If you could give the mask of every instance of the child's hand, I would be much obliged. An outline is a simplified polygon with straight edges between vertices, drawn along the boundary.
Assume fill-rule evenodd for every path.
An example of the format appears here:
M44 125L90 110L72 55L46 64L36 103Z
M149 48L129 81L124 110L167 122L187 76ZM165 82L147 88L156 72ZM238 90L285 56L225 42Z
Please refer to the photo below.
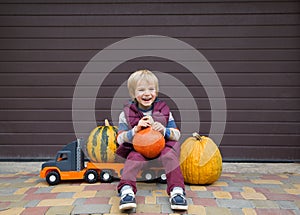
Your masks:
M148 127L152 125L153 121L152 117L148 116L143 117L141 120L140 119L137 126L136 127L136 132L137 132L143 129L144 128Z
M154 122L152 126L152 129L160 132L163 134L165 129L165 127L159 122Z

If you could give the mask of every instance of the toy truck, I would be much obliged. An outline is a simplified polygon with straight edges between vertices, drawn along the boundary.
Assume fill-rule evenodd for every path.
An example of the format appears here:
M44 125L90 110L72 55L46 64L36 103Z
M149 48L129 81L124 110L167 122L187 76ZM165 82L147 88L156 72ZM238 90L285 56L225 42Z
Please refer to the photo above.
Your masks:
M61 180L84 180L88 183L94 183L98 181L99 178L101 182L110 182L121 177L122 171L124 164L122 163L95 163L88 160L85 163L85 157L82 148L81 139L77 139L77 141L74 141L68 144L59 151L58 151L56 155L56 159L43 163L41 168L40 175L41 178L45 178L49 185L55 185L59 184ZM146 169L139 173L138 178L143 181L152 181L156 179L162 183L166 183L166 175L161 167L150 167L152 168Z

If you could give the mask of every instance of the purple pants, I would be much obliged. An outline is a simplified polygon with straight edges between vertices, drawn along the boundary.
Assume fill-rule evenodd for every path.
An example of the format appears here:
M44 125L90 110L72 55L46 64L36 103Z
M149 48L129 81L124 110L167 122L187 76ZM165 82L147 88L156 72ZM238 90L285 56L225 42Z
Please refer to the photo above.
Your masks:
M162 164L166 173L167 179L167 192L169 196L171 190L175 187L180 187L184 189L184 179L181 171L179 162L180 148L180 143L176 142L172 147L166 146L162 151L159 157L157 158ZM122 174L122 177L117 187L118 193L124 185L130 185L133 189L134 193L138 192L137 191L136 184L136 178L139 172L147 163L154 161L147 159L139 153L133 150L129 154L125 162Z

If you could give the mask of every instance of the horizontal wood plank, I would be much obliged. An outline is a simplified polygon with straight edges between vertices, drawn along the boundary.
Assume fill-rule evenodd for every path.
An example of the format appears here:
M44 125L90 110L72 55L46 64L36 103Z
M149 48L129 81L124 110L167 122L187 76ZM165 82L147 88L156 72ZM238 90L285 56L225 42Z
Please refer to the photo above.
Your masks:
M276 86L282 86L295 87L299 86L300 73L275 73L271 74L265 73L251 73L241 74L237 73L227 74L222 73L218 75L218 79L212 74L206 73L200 73L203 83L199 83L199 80L189 73L168 73L182 82L186 86L206 86L213 87L219 84L216 80L220 79L220 83L224 86L269 86L267 87ZM45 74L31 74L29 73L23 76L16 73L0 73L0 86L5 86L72 86L76 85L79 75L70 73L64 74L57 74L53 73ZM105 70L102 70L103 73L89 73L85 74L86 81L84 86L99 86L99 84L103 79L103 86L120 86L126 81L130 73L111 73L106 78ZM172 83L174 82L169 81L167 76L160 79L160 83L165 83L164 87L171 86L177 86ZM101 66L98 70L101 71Z
M230 122L293 122L299 122L300 116L300 112L297 110L284 110L286 111L278 110L231 110L227 112L227 121ZM72 110L1 110L0 113L0 119L4 121L64 121L72 119ZM96 118L98 121L102 121L106 118L111 118L111 116L118 116L121 110L93 110L73 110L80 115L78 120L83 121L90 121L94 120L94 116L90 113L95 113ZM171 110L176 111L185 122L197 122L195 116L200 115L201 122L211 122L211 110ZM225 113L221 110L214 110L214 112L221 121L221 116ZM177 121L180 122L181 121L178 117ZM215 122L218 122L217 118Z
M30 108L44 108L45 103L50 108L56 107L57 108L69 108L73 97L75 87L71 86L37 86L33 87L11 86L0 86L0 109L7 108L15 109ZM300 86L291 87L283 86L274 86L268 87L264 86L256 87L247 86L243 87L234 87L232 86L228 87L224 86L223 90L227 99L241 99L239 100L250 98L263 98L267 99L274 98L280 99L283 98L299 98ZM85 98L85 95L91 95L94 90L101 91L101 97L97 99L108 98L129 98L129 94L126 87L114 86L101 87L101 89L95 86L96 87L82 87L83 95L79 94L77 98ZM207 96L206 90L212 91L213 98L220 98L216 91L220 88L214 87L208 87L204 88L200 86L191 86L187 88L186 86L168 86L168 90L177 93L174 96L179 98L186 97L185 89L188 89L193 96L193 98L206 98ZM117 89L121 91L117 95L115 94ZM58 105L53 104L54 100ZM28 106L31 102L32 106ZM162 94L164 89L161 89ZM160 96L166 97L161 94Z
M239 110L243 111L252 110L264 110L268 111L279 110L285 111L294 110L300 110L300 98L261 98L246 98L226 98L226 106L227 110ZM72 98L38 98L34 99L28 98L20 99L0 99L0 110L33 111L46 110L57 111L72 110L72 103L75 102ZM211 104L216 105L213 107L218 107L222 108L222 103L224 99L220 98L198 98L192 96L188 97L177 95L173 95L172 97L173 103L167 96L161 96L160 98L166 101L169 105L171 109L177 109L176 102L180 106L180 110L187 110L191 109L191 105L196 104L199 110L211 110ZM76 97L76 102L80 102L79 110L86 110L90 108L90 104L95 103L95 109L104 110L115 109L115 105L121 105L117 108L122 109L122 105L128 103L129 97L125 97L119 98L112 95L111 98L96 98L98 99L87 98L77 99ZM113 101L117 104L112 105Z
M104 38L111 37L109 38L132 37L138 35L166 35L170 37L194 37L203 38L212 37L217 38L228 37L237 38L242 37L246 38L251 37L300 37L299 26L295 25L284 25L282 26L197 26L167 27L169 28L161 27L148 27L140 26L142 27L121 26L117 28L115 27L80 27L82 28L74 27L0 27L1 34L0 38L67 38Z
M246 73L298 73L300 66L300 61L268 61L252 62L248 61L244 62L230 62L209 62L213 67L216 73L237 73L241 74ZM85 66L94 64L91 62L0 62L1 73L17 73L21 75L28 73L32 75L32 73L53 73L53 75L61 73L65 73L80 74L84 70ZM189 72L186 68L176 63L165 60L157 60L152 59L146 61L145 59L139 60L138 59L127 62L125 62L117 67L113 72L118 71L129 74L134 71L141 68L148 68L153 71L159 71L167 73L183 73ZM104 71L100 70L94 71L90 71L88 72L101 73L105 72L108 73L111 71ZM206 65L208 63L203 63Z
M225 132L226 134L245 135L263 135L261 134L270 135L274 134L279 135L295 135L299 134L300 128L300 123L296 122L281 122L275 123L269 122L227 122ZM0 126L1 134L10 133L21 134L30 133L48 133L48 135L59 133L74 133L73 123L71 119L70 121L1 121ZM196 132L203 134L209 134L210 132L211 122L200 122L200 130ZM78 122L79 126L88 131L92 127L94 126L93 122ZM184 122L187 129L186 129L185 133L195 131L194 123ZM221 123L214 123L218 126L221 126ZM99 122L96 124L100 125L104 122Z
M175 37L189 44L200 51L205 50L220 50L224 49L229 50L235 50L246 49L250 50L289 49L300 49L299 38L297 37L269 37L265 38L263 37L259 38L255 37L251 38L211 38L213 37L205 38L197 38L179 37ZM110 45L118 41L124 39L121 37L119 38L80 38L76 39L72 38L46 38L42 39L38 38L31 39L17 38L13 39L13 38L0 39L0 50L61 50L83 50L100 51Z
M115 27L122 26L199 26L203 25L218 26L222 25L226 26L241 25L247 26L248 25L257 25L258 22L261 25L274 25L297 24L299 16L296 14L222 14L204 15L206 14L192 15L180 14L167 16L163 15L144 15L131 14L126 16L122 15L111 15L109 14L96 16L88 14L84 16L80 15L56 16L50 16L44 15L42 16L33 14L29 16L16 15L12 16L1 16L0 22L0 26L18 27L25 26L23 27L36 26L75 26L79 27L86 26L117 26Z
M212 62L217 61L241 61L245 62L250 61L296 61L300 60L300 50L290 49L275 49L271 50L201 50L201 54L203 54L208 60ZM7 51L9 50L1 51L0 49L0 62L58 62L63 60L65 62L87 62L100 51L90 50L72 50L70 51L62 50L30 51L25 51L21 50L13 51ZM182 51L175 48L171 51ZM190 61L196 61L197 59L191 58ZM182 60L179 55L178 62ZM167 50L157 50L158 52ZM107 61L109 59L103 59L103 61ZM185 51L183 51L184 56Z
M143 3L141 2L137 4L132 3L124 4L92 4L77 3L75 4L65 3L57 4L48 3L39 4L41 3L33 4L23 4L22 7L17 7L12 4L1 4L0 13L4 15L73 15L77 14L84 15L127 15L134 14L151 15L162 14L166 15L179 14L234 14L250 14L279 13L295 13L299 12L298 3L293 1L288 2L257 2L254 4L250 2L219 2L221 3L199 2L186 4L185 2L175 3L169 3L162 4L165 2L155 4L151 3Z

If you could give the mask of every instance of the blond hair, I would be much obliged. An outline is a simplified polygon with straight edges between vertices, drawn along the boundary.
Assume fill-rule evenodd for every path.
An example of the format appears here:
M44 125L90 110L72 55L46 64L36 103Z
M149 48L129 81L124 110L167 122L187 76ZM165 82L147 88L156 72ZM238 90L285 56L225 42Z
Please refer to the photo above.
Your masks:
M158 94L159 89L158 84L158 80L156 76L150 71L145 69L143 70L139 70L131 74L129 78L128 77L127 85L129 93L132 99L135 99L135 92L138 81L143 80L147 81L149 83L154 83L157 96Z

